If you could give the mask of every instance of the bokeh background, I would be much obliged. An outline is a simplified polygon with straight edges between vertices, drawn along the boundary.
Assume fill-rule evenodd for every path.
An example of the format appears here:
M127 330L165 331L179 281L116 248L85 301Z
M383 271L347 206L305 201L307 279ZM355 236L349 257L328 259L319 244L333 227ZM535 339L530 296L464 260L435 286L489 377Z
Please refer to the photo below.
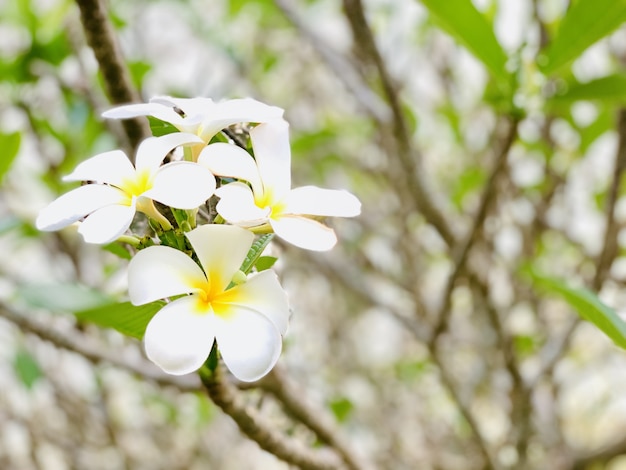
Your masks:
M558 71L542 68L550 42L563 30L564 17L584 0L482 0L473 2L505 53L506 66L499 76L481 55L491 44L470 44L429 1L401 0L213 0L110 0L104 5L137 93L144 101L155 95L224 99L249 96L283 108L291 125L293 186L310 184L353 191L364 204L360 218L330 221L341 241L330 253L309 253L278 243L270 249L281 257L276 267L294 310L279 367L284 379L296 387L298 399L331 418L338 434L373 468L394 470L431 469L626 469L626 355L593 325L580 321L575 308L558 295L559 286L588 289L619 313L624 307L626 201L621 173L626 164L626 74L626 3L599 1L610 17L575 25L581 36L601 25L591 47L578 45ZM130 145L119 122L104 122L99 116L110 104L75 3L68 0L0 0L0 410L0 468L13 470L116 469L284 469L291 468L247 439L191 380L168 380L143 358L141 343L108 329L77 322L72 313L98 302L100 294L126 301L126 260L109 251L83 242L72 227L57 233L38 233L32 225L39 209L73 186L60 181L79 162L100 152ZM254 385L240 394L281 432L313 447L320 445L310 431L282 411L281 399ZM526 274L530 270L545 276L542 288ZM470 31L469 38L483 37L485 28Z

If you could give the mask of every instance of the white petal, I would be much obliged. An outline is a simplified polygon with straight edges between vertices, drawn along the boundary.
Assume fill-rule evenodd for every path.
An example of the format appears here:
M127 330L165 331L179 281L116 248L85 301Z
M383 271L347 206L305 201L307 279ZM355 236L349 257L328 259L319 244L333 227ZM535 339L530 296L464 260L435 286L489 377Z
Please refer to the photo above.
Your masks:
M281 118L284 111L280 108L268 105L250 98L223 101L215 104L207 110L201 133L201 137L208 142L212 136L221 130L231 125L238 123L259 123Z
M109 186L93 184L88 184L75 189L61 196L42 210L40 212L36 220L36 225L37 229L45 231L51 231L58 230L75 222L94 211L108 205L120 203L125 197L124 193L117 189Z
M216 207L219 214L230 223L249 227L253 226L260 225L266 222L271 210L270 208L263 209L256 206L253 194L249 186L239 182L234 183L230 183L217 189L216 194L221 198Z
M90 214L81 224L78 231L87 243L100 244L104 244L109 243L115 240L127 230L132 222L136 211L134 206L116 204L103 207Z
M203 149L198 158L198 163L209 169L213 174L225 177L232 177L247 181L252 185L254 192L260 195L263 189L258 169L254 160L250 154L241 148L235 145L224 143L216 143L207 146Z
M193 134L181 132L177 132L158 137L150 137L142 141L138 148L136 158L136 167L138 171L147 170L151 173L155 172L159 167L167 154L175 148L181 145L193 143L202 143L201 139Z
M77 166L73 172L63 178L66 181L92 181L108 183L120 187L122 186L124 180L134 178L135 170L132 164L126 154L120 150L115 150L99 154L84 161Z
M210 282L212 292L217 293L224 291L231 281L234 274L238 271L252 244L254 236L251 232L236 226L211 224L200 226L186 234Z
M167 96L158 96L150 99L150 103L158 103L173 109L175 107L184 113L184 118L177 113L182 119L182 123L193 124L200 124L214 104L213 100L201 97L191 98L179 98Z
M337 239L334 231L328 227L314 220L303 217L293 216L284 216L277 219L270 219L270 223L276 235L282 238L292 244L301 248L316 251L326 251L331 249L336 244Z
M152 116L160 120L174 124L174 125L183 119L180 115L175 112L172 107L166 106L156 103L142 103L140 104L132 104L116 107L108 110L102 113L103 118L121 119L125 119L143 116Z
M305 186L291 190L284 201L286 205L283 213L323 216L334 216L351 217L359 215L361 211L361 203L354 195L344 190L336 190L324 189L313 186Z
M131 302L135 305L142 305L157 300L166 298L171 296L194 292L206 284L206 277L198 265L188 256L176 249L164 246L152 246L139 251L131 260L128 267L128 275L129 295Z
M252 310L245 308L234 307L225 315L215 315L216 337L219 349L226 365L238 380L249 382L257 380L267 374L273 367L277 361L282 348L282 340L279 332L271 321L264 316Z
M289 126L287 122L281 119L258 125L250 132L255 158L265 190L270 190L276 199L281 199L289 192L291 185L291 157L289 139Z
M213 315L209 313L201 314L194 310L196 302L195 296L191 295L178 299L168 304L155 315L148 324L144 338L144 344L147 357L167 373L175 375L183 375L199 369L206 360L211 350L215 336L214 332Z
M164 165L157 170L152 188L142 195L169 206L180 209L194 209L204 203L215 191L216 184L214 175L207 169L195 163L189 162L173 162Z
M282 336L287 331L290 314L289 306L286 293L282 288L275 273L267 270L260 273L252 274L245 283L235 286L227 292L233 291L235 300L231 304L250 308L264 315L271 320Z

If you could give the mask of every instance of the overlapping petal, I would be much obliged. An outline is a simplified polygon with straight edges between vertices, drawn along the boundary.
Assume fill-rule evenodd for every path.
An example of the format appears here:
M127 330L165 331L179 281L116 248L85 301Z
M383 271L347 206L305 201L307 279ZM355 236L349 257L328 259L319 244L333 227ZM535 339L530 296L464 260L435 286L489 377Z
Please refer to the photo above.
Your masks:
M215 194L221 198L216 207L219 214L226 220L231 223L243 226L250 227L265 223L271 212L271 207L261 208L256 205L254 195L249 186L242 183L236 182L220 187Z
M152 173L158 169L167 154L176 147L187 144L197 144L203 142L197 135L181 132L168 134L160 137L150 137L142 141L137 150L135 166L138 171L146 170Z
M304 186L291 190L284 200L285 206L284 213L289 214L302 214L318 216L330 216L351 217L359 215L361 211L361 203L354 195L344 190L338 190L324 189L313 186Z
M192 295L180 298L168 304L153 317L147 327L144 338L144 345L147 357L169 374L178 375L186 374L194 371L201 367L208 357L212 347L215 336L215 319L213 315L199 314L195 311L196 297Z
M230 283L234 275L239 269L246 256L254 238L252 233L237 226L221 225L203 225L187 233L186 236L194 249L210 283L211 293L223 292Z
M244 180L250 183L255 193L261 193L263 189L262 183L257 166L253 158L244 150L238 146L225 143L214 143L204 148L198 158L198 164L208 168L213 174L224 177L232 177Z
M141 104L131 104L118 107L105 111L102 115L106 118L122 119L143 116L152 116L163 121L170 123L183 132L188 132L196 134L206 143L219 131L231 125L239 123L255 123L264 122L282 117L284 111L280 108L268 105L250 98L228 100L216 103L207 98L199 98L185 99L166 96L159 96L151 99L149 103Z
M337 241L335 233L332 229L312 219L296 216L289 215L275 219L271 219L270 223L277 236L298 247L314 251L326 251L332 249Z
M128 269L129 297L133 305L142 305L157 300L177 295L198 291L206 282L206 277L198 265L188 256L182 252L166 246L152 246L139 251L130 262Z
M155 174L152 188L144 193L143 196L160 202L171 207L181 209L195 209L206 201L215 191L216 184L214 175L207 169L195 163L189 162L173 162L162 166Z
M93 212L80 224L78 231L87 243L102 244L113 242L129 228L135 214L135 205L114 204L103 207Z
M265 192L270 191L275 199L280 199L288 193L291 187L291 154L289 140L289 125L285 120L279 119L256 126L250 133L256 162Z
M126 197L123 192L113 187L94 184L90 184L75 189L61 196L49 204L48 206L41 210L36 220L36 226L39 230L48 231L58 230L71 224L81 219L87 215L107 205L118 204L125 200Z
M215 316L215 334L220 351L227 368L241 381L255 381L267 374L278 360L282 347L281 335L276 327L268 318L253 310L243 307L232 306L227 316Z
M124 181L134 177L135 170L126 154L120 150L114 150L109 152L101 153L82 162L75 168L73 172L63 178L66 181L92 181L100 183L107 183L121 188Z
M286 294L280 285L276 274L271 271L267 270L260 273L250 275L246 283L231 288L235 293L232 305L249 308L262 314L271 320L281 335L285 334L287 330L290 313L289 306Z

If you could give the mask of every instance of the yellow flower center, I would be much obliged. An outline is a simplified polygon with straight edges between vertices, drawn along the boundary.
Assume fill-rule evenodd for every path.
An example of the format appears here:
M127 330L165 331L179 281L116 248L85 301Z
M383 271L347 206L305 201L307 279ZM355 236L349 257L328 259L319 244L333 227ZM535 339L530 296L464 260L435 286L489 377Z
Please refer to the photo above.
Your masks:
M121 189L129 196L129 199L132 199L132 196L139 197L148 190L152 188L153 184L151 172L147 170L137 171L134 178L130 178L123 180Z
M285 203L280 200L276 200L272 190L265 190L262 195L256 196L255 194L255 204L260 208L265 209L270 208L269 218L276 218L283 214L285 210Z
M206 314L212 311L217 315L223 317L227 316L230 311L230 304L235 303L238 299L241 300L241 293L236 287L222 291L215 291L212 287L212 283L208 280L205 282L196 282L191 285L196 289L195 293L197 297L196 306L196 312L200 314ZM213 285L222 285L218 282L214 282Z

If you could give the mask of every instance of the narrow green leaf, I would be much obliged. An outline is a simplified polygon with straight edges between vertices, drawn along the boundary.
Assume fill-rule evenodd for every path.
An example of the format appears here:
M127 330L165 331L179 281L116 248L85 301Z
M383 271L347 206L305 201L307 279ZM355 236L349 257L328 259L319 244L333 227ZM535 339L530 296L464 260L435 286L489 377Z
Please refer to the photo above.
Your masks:
M547 47L539 61L545 74L552 74L579 57L582 52L599 40L613 31L626 20L626 0L579 0L573 3L563 18L552 42Z
M102 327L108 328L112 328L127 336L142 339L149 322L152 318L166 303L159 301L140 306L134 306L129 302L113 303L95 308L82 310L75 313L76 319L95 324Z
M28 389L31 389L36 382L43 376L41 369L35 358L26 350L19 350L16 354L13 361L13 367L17 376Z
M616 314L614 310L600 301L596 294L586 289L571 287L561 280L541 275L531 270L530 274L535 284L539 287L550 293L557 295L564 299L584 319L592 323L613 340L616 345L626 350L626 323Z
M80 284L64 284L26 284L19 287L16 293L18 299L24 302L31 307L43 308L56 313L71 313L81 310L93 308L113 302L112 298L107 296L96 290Z
M615 104L626 103L626 75L622 74L614 74L584 83L573 83L564 86L562 90L550 98L546 103L549 107L564 104L570 104L576 101L585 100L594 101L599 100Z
M21 142L21 135L18 131L14 133L8 134L0 133L0 147L1 151L0 156L0 181L2 180L18 154Z
M492 25L482 13L477 10L471 0L421 0L422 4L427 8L437 23L450 35L469 50L476 58L480 60L497 79L508 81L509 75L506 69L507 56L496 38Z
M278 258L271 256L260 256L255 264L255 266L258 272L260 272L271 268L276 262Z
M260 257L265 249L269 244L273 238L274 234L271 233L262 235L259 239L254 242L249 251L240 269L243 272L247 274L252 268Z

